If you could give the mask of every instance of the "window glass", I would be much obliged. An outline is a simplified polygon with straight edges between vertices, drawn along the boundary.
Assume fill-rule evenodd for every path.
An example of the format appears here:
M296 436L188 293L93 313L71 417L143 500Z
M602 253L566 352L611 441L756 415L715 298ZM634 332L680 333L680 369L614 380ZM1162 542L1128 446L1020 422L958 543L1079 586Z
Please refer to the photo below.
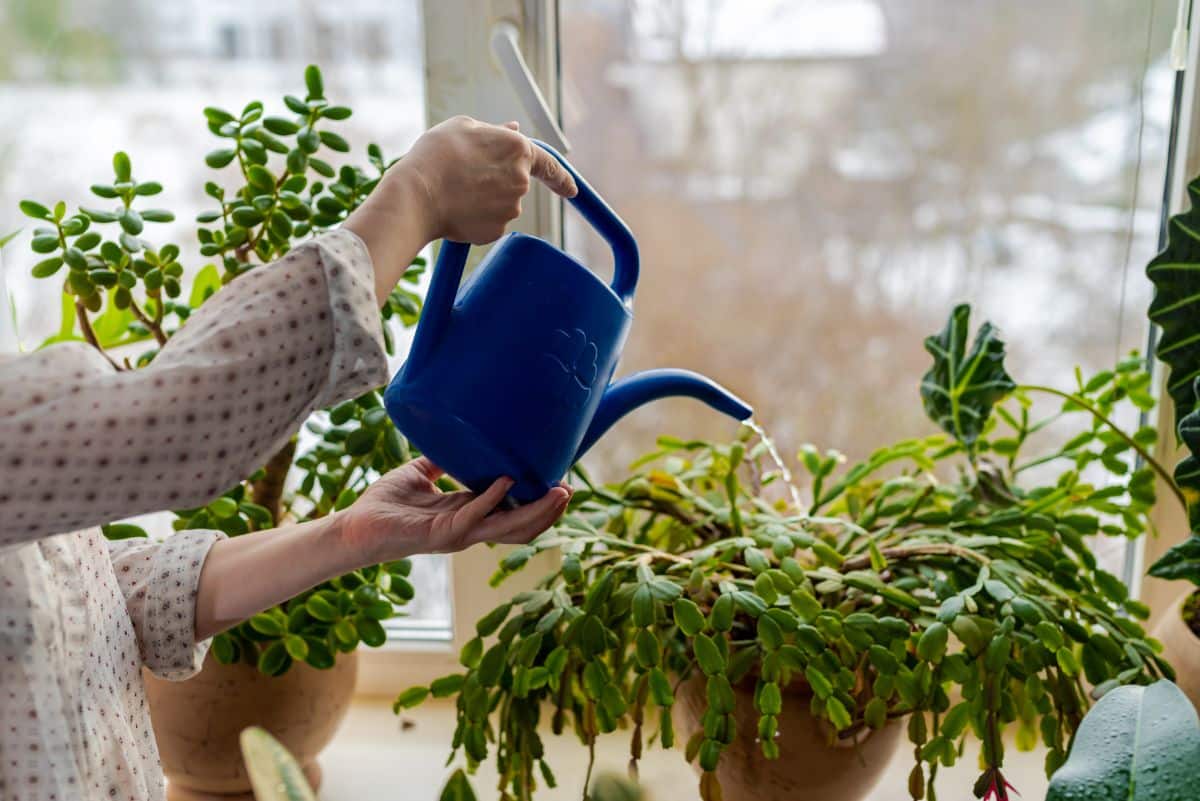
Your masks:
M561 5L564 115L576 164L630 223L641 247L642 273L624 370L680 365L707 373L752 400L760 420L789 453L806 441L860 458L884 443L929 432L917 386L929 363L921 340L941 327L955 302L971 302L976 325L988 318L1008 341L1010 370L1020 382L1072 386L1075 364L1089 374L1111 366L1119 354L1144 345L1149 286L1141 270L1155 251L1173 78L1165 59L1175 2L1096 0L975 0L581 0ZM588 463L611 479L661 433L722 438L733 435L733 425L690 401L668 401L638 411L595 448ZM586 263L607 270L606 248L568 211L567 243ZM1124 544L1108 540L1111 560L1119 561Z
M203 155L217 145L200 111L209 104L237 110L255 98L265 102L269 113L283 113L281 98L284 93L302 94L304 65L317 61L323 68L328 97L353 108L356 114L339 127L358 163L365 163L365 145L377 141L388 155L401 154L424 128L423 58L419 0L359 0L329 5L260 0L249 14L245 2L206 0L154 3L127 0L69 3L62 0L0 0L0 155L0 236L23 225L27 230L3 250L4 278L12 295L21 342L28 350L57 329L59 304L55 283L31 279L30 268L38 258L28 249L28 222L16 210L19 199L65 200L70 207L96 204L88 185L111 180L110 158L117 149L129 152L137 176L162 182L161 206L176 211L176 222L155 232L185 248L183 261L192 275L203 265L194 233L196 214L212 204L202 191L209 172ZM449 624L448 572L444 557L419 558L414 573L417 595L399 626L415 630L446 629ZM3 344L15 349L11 322L6 314Z

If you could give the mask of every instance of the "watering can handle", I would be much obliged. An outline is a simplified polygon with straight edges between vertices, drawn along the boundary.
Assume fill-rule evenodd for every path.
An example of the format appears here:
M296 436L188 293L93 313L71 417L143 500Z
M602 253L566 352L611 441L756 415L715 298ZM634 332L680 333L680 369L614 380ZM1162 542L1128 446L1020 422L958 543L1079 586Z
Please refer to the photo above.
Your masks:
M534 138L532 142L555 158L572 177L578 188L578 194L569 201L583 217L609 243L614 255L614 272L611 288L626 306L631 305L639 274L639 256L636 242L628 226L579 174L571 164L551 146Z

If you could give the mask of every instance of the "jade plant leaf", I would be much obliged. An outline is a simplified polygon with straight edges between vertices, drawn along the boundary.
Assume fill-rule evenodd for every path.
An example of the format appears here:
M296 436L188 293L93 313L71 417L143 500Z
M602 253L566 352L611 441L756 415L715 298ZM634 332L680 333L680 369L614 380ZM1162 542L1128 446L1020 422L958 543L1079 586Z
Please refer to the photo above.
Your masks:
M258 727L251 727L242 731L239 739L243 756L256 801L316 801L316 796L308 784L298 763L288 750L266 731Z
M983 323L968 351L970 306L963 303L955 307L943 330L925 340L925 347L935 362L922 379L921 392L926 413L936 424L970 450L981 433L994 405L1016 387L1004 366L1005 347L991 323Z
M1046 801L1150 801L1154 799L1181 799L1195 797L1195 786L1200 764L1200 722L1189 699L1170 681L1161 680L1149 686L1126 685L1108 692L1087 715L1078 728L1068 759L1052 778Z
M1200 536L1193 535L1186 540L1169 549L1149 570L1150 575L1165 579L1186 579L1200 586Z

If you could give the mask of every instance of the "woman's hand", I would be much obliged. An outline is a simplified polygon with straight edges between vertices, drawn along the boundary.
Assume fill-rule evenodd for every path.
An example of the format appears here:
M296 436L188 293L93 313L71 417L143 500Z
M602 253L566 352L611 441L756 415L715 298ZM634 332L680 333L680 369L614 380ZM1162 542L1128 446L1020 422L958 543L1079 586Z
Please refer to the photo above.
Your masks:
M429 239L448 238L455 241L484 244L501 237L508 223L520 216L522 198L529 192L532 178L537 178L559 195L570 198L576 194L577 188L570 174L551 156L518 131L517 123L495 126L460 115L446 121L426 132L383 181L417 179L426 193L430 215Z
M443 493L433 483L443 472L425 458L419 458L379 478L352 506L323 518L223 540L212 546L203 567L197 591L195 628L198 639L210 637L264 609L287 600L321 582L365 566L422 553L447 553L461 550L480 542L525 543L552 525L562 515L570 498L570 490L563 486L553 488L539 501L514 510L496 511L513 482L502 478L478 496L466 491Z
M514 483L510 479L500 478L479 496L467 491L443 492L433 483L443 472L426 458L420 457L378 479L356 502L339 514L339 538L351 559L365 565L394 560L420 553L452 553L482 542L514 544L526 543L555 523L563 513L571 496L570 490L564 486L555 487L536 502L511 510L496 509Z
M565 198L575 196L577 188L569 173L551 156L518 132L515 121L499 127L464 117L455 117L425 132L402 159L389 169L374 191L343 225L360 236L368 247L375 269L377 299L382 304L416 255L429 242L441 238L481 245L501 237L508 223L520 215L522 198L529 190L534 177Z

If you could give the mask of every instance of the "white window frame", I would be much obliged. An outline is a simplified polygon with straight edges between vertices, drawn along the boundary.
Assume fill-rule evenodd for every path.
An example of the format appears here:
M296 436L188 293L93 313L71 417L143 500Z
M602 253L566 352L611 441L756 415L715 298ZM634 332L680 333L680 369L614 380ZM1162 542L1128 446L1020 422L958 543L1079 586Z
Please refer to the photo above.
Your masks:
M522 54L555 118L559 119L559 77L557 0L423 0L423 31L425 47L427 125L432 126L460 114L495 123L518 120L522 131L532 136L546 136L523 111L517 95L491 54L490 43L494 24L504 21L513 24L519 32ZM439 676L459 670L458 654L464 644L475 635L474 622L517 592L529 588L556 565L556 553L539 554L522 571L495 589L487 583L507 548L478 546L448 557L452 635L449 641L409 639L390 641L379 649L360 648L356 695L392 698L409 686L422 685ZM509 227L562 244L561 202L538 186L524 202L522 217ZM473 248L471 267L486 253L486 248Z

